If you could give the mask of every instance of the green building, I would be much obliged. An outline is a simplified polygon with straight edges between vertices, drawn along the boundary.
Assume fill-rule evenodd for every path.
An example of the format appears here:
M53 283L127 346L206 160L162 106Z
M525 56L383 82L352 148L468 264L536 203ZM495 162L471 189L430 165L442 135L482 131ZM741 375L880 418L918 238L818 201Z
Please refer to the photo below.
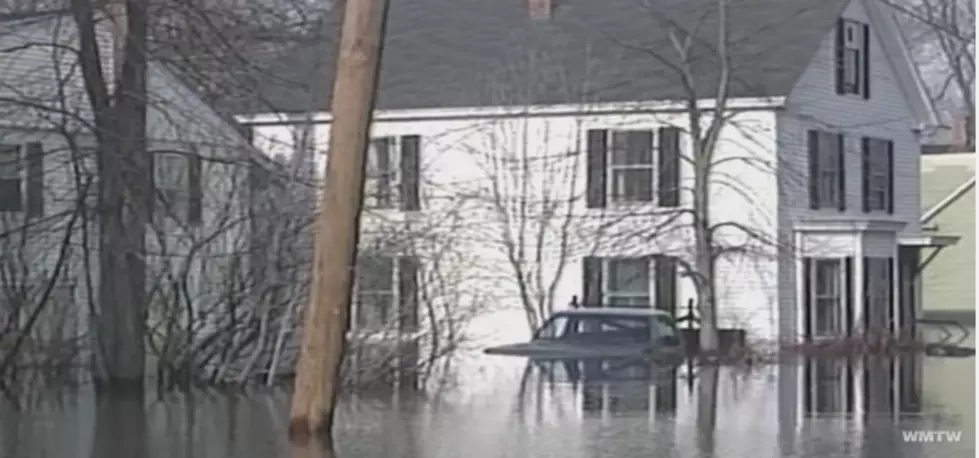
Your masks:
M974 325L976 308L975 288L976 284L976 235L975 152L950 152L946 150L929 151L925 149L921 157L922 226L925 231L961 237L955 245L944 248L923 249L920 259L925 266L922 279L922 305L923 317L929 319L950 319Z

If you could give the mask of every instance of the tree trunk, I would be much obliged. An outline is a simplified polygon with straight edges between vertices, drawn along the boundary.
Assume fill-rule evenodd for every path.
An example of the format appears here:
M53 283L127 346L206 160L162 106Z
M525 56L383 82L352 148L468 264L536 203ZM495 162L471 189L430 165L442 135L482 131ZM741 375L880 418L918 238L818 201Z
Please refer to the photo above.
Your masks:
M153 197L146 140L146 0L119 0L107 6L113 20L113 43L114 69L117 82L115 97L109 98L105 78L101 70L102 56L94 24L95 8L91 0L72 0L71 7L79 32L80 60L84 85L94 114L95 134L98 140L99 202L99 313L93 320L100 362L93 377L100 388L118 391L142 391L145 368L145 330L146 300L145 269L145 233L149 215L149 199Z
M718 349L718 329L717 325L713 243L709 215L709 206L710 156L704 151L698 150L694 159L695 167L693 222L695 241L695 260L694 265L696 272L695 282L697 286L700 318L699 346L702 353L709 354L715 353Z
M697 443L702 456L714 456L714 439L717 411L717 396L719 377L719 368L713 365L701 366L698 383L698 396L696 401L697 411L696 423L698 436Z

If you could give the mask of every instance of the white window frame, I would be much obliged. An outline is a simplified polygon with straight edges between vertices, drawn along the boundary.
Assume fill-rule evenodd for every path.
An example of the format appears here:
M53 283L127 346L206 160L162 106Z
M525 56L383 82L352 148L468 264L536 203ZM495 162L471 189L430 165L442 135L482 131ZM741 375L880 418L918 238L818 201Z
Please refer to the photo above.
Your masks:
M836 258L811 258L812 268L810 273L811 295L810 300L811 308L808 312L813 334L809 336L814 340L829 338L837 338L845 333L846 313L844 306L845 272L843 260ZM836 271L830 273L828 278L835 279L835 284L826 285L821 283L822 276L820 270L824 268L829 268ZM830 323L821 323L820 312L823 308L828 308L831 316Z
M843 24L844 29L843 34L844 38L843 43L844 48L843 53L843 71L844 75L843 88L845 94L854 94L858 95L863 94L865 89L863 86L864 73L870 70L864 67L864 56L866 52L864 45L865 41L863 36L864 30L864 24L859 21L844 19Z
M399 257L390 255L373 254L362 256L358 264L363 265L363 261L369 260L389 263L391 275L389 282L390 288L386 290L361 290L362 283L359 268L355 273L354 288L355 293L354 297L353 318L351 325L352 330L359 334L373 334L391 329L392 324L396 324L400 311L398 310L399 300L398 282L399 278ZM361 299L362 295L385 296L389 299L386 322L375 326L369 323L365 326L361 324L361 314L363 305Z
M655 202L657 190L657 163L659 154L655 129L609 129L606 141L606 192L609 202L615 204L645 204ZM634 132L649 132L651 141L649 163L642 163L616 164L616 136L626 136ZM619 172L625 172L630 170L649 170L651 177L650 185L650 200L643 200L625 196L624 183L628 174L623 174L622 187L624 192L617 192L620 183L617 179Z
M867 175L868 183L868 195L864 198L868 199L868 211L887 211L890 197L890 191L889 187L890 179L890 173L888 148L889 144L886 140L871 138L869 141L869 155Z
M24 213L27 211L25 170L26 166L25 148L20 144L0 144L0 179L5 180L17 180L21 194L21 201L19 210L0 210L0 212L7 213ZM14 156L11 161L10 156Z
M603 293L605 305L623 307L636 307L651 308L655 292L654 287L655 276L654 267L650 259L646 257L610 257L602 260ZM631 291L615 291L611 288L612 284L612 264L617 263L630 263L633 262L646 262L646 278L645 284L647 289L643 292Z
M838 209L841 199L845 198L840 192L840 170L846 165L839 162L839 144L838 133L823 131L818 131L818 140L817 144L818 166L817 189L820 209Z
M374 209L393 209L400 208L401 196L401 167L402 148L400 136L391 135L371 138L368 147L366 174L365 178L364 207ZM388 175L387 183L388 187L386 195L387 201L383 203L378 199L386 193L380 192L382 179L382 175L377 168L377 155L375 147L376 142L388 141L389 152Z
M163 197L164 201L161 208L156 209L157 213L181 222L186 222L189 213L190 203L189 185L190 181L190 169L189 158L186 153L168 152L154 152L154 177L155 193L160 193L153 198Z

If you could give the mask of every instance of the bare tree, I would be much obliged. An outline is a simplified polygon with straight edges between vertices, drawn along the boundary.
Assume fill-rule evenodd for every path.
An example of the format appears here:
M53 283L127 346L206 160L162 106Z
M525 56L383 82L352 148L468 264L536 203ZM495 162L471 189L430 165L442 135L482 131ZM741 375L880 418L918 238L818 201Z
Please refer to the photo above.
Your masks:
M975 3L967 0L887 0L886 2L898 11L905 27L905 33L914 54L929 83L931 95L934 101L950 109L963 110L973 123L975 118L975 14Z

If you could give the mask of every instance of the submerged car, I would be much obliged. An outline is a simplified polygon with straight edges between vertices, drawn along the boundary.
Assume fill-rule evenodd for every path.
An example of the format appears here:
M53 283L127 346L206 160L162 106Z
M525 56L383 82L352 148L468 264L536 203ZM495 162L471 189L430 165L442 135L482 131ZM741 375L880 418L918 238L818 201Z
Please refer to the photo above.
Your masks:
M661 310L646 308L603 307L599 308L582 308L566 310L555 313L534 333L531 341L488 348L485 353L495 355L521 356L539 360L546 359L623 358L678 354L682 351L675 322L669 314Z

